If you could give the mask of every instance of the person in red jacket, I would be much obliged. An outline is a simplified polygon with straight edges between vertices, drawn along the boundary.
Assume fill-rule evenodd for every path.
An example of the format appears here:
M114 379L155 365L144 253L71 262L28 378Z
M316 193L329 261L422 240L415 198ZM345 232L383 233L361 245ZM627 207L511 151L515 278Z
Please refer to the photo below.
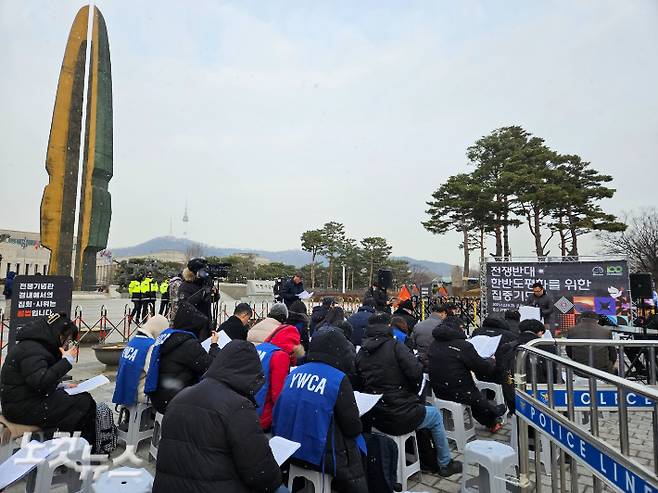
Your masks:
M272 423L272 414L274 406L282 390L284 382L290 371L291 366L297 366L297 359L304 356L304 349L301 343L300 333L294 325L282 324L273 331L263 344L256 347L263 365L266 382L256 396L256 401L259 406L258 410L261 428L265 431L270 430Z

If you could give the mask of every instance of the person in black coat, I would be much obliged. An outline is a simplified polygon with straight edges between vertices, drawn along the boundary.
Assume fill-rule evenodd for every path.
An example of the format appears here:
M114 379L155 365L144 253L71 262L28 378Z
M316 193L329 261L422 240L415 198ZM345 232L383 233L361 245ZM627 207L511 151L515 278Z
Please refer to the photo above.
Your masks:
M515 413L515 397L514 376L517 351L519 347L533 340L542 338L546 329L544 324L537 320L528 319L519 324L520 334L517 340L506 344L499 348L501 353L500 359L501 365L504 369L504 376L502 380L502 386L504 398L508 408L511 413ZM545 359L538 356L535 368L538 383L548 383L548 366ZM529 355L526 358L526 381L530 386L532 366ZM546 344L543 344L538 348L556 354L556 349L553 342L552 344L547 340ZM553 382L557 382L556 377Z
M206 259L200 257L191 259L182 273L182 277L183 281L178 288L176 295L177 296L176 305L184 303L188 303L195 307L207 318L206 327L200 331L199 337L203 340L210 336L210 332L215 329L212 326L212 306L213 298L216 294L211 283L208 282L207 263Z
M484 378L485 381L501 384L503 378L504 368L501 364L502 349L505 345L516 342L518 336L509 330L509 326L505 320L489 316L483 321L482 326L476 329L471 335L472 337L481 335L491 337L501 336L498 347L494 355L495 371L488 377Z
M397 309L393 314L395 316L400 316L405 319L406 323L407 323L408 333L411 334L413 330L413 328L416 324L418 320L416 318L413 314L413 304L412 300L403 300L399 305Z
M328 312L334 305L336 303L332 297L324 297L321 305L313 307L311 314L309 327L311 335L320 323L325 319Z
M295 326L300 334L301 343L305 351L308 351L309 345L309 318L307 314L307 308L304 302L298 299L289 306L288 317L286 321L287 324Z
M504 405L495 406L481 393L475 385L471 372L475 373L478 379L485 380L491 377L495 370L493 361L483 359L478 354L473 345L466 340L466 335L460 327L445 321L431 333L435 340L430 347L429 356L429 370L430 383L435 395L440 399L457 402L471 406L474 418L493 432L500 430L498 418L504 414L506 409Z
M173 325L174 329L190 332L190 334L178 332L171 334L161 346L157 388L148 394L157 412L164 414L168 405L177 393L183 389L198 383L203 374L208 370L213 359L219 351L217 343L217 334L213 332L209 354L205 351L196 335L207 326L207 319L199 310L184 302L178 308Z
M223 330L230 339L247 340L248 328L249 322L253 315L253 311L248 303L239 303L234 310L234 314L219 326L217 330L219 331Z
M78 352L77 346L70 349L66 349L70 341L77 337L77 329L66 314L56 314L46 318L41 318L24 327L16 336L17 343L7 354L0 376L0 398L3 414L9 421L19 424L37 426L43 429L49 428L71 433L77 431L95 448L96 403L88 392L69 396L64 390L65 386L61 384L63 378L71 369Z
M386 312L390 313L390 307L389 307L387 294L385 289L379 287L378 282L373 282L370 288L366 292L364 296L364 300L368 298L372 298L374 302L374 307L376 311L381 312Z
M365 417L368 423L380 431L390 435L399 436L421 428L429 429L435 443L440 476L446 477L461 472L461 463L452 461L441 414L434 406L428 406L419 394L423 378L423 367L408 347L393 337L389 315L383 313L372 316L361 349L357 355L356 364L360 389L367 393L384 395Z
M520 319L520 314L518 310L506 310L504 313L504 318L508 326L510 331L517 337L520 333L519 327Z
M375 302L372 296L364 299L362 306L358 308L357 312L352 314L347 320L352 325L352 333L351 342L356 346L360 346L362 343L363 335L368 323L370 317L375 314L375 307L374 309Z
M290 309L293 302L299 300L299 294L305 290L303 284L303 278L301 274L297 273L291 278L286 280L283 284L280 291L280 296L285 304Z
M181 391L170 403L162 424L162 437L159 445L153 493L186 492L213 493L219 492L234 493L288 491L283 487L280 469L273 456L266 437L260 427L254 399L255 395L265 381L261 364L253 344L245 341L231 341L221 350L200 383Z

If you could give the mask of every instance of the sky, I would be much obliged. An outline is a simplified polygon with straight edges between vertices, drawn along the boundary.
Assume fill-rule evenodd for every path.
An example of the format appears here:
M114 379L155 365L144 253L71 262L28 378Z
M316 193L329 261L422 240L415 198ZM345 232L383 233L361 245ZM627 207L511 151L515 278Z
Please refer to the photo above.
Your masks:
M614 177L615 197L602 205L613 214L657 205L658 145L658 3L653 0L541 1L269 1L99 1L95 2L107 21L111 53L114 107L114 177L110 183L113 210L109 247L127 246L170 233L183 236L182 218L186 200L189 208L188 238L214 246L275 250L300 248L299 235L332 220L342 222L351 237L384 236L396 255L460 264L459 234L431 235L421 225L432 192L452 174L470 171L465 149L482 136L501 126L521 125L561 154L579 154L597 169ZM1 228L38 231L40 199L47 179L44 165L57 81L70 27L81 1L0 0L0 183L2 187ZM532 243L526 226L511 233L513 255L532 255ZM597 253L598 243L592 238L582 241L582 254ZM559 254L556 242L550 252Z

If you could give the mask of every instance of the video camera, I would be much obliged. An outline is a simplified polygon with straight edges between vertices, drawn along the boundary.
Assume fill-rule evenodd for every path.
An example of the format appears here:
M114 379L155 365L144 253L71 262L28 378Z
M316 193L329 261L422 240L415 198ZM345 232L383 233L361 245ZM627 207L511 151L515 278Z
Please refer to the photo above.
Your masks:
M209 278L214 280L217 279L227 278L229 274L230 264L226 263L219 263L217 264L208 264L205 270L206 270Z

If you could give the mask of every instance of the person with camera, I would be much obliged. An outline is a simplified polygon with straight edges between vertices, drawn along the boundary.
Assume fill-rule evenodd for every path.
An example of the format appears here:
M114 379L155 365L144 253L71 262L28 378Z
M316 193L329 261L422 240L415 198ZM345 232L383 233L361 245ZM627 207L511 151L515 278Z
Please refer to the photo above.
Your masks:
M0 375L0 401L4 418L17 424L37 426L43 429L56 429L66 433L80 432L82 437L94 448L96 443L96 403L90 394L86 392L71 396L63 390L75 384L62 384L62 379L72 368L78 353L78 346L70 346L77 336L78 329L64 312L37 319L26 326L16 335L17 343L8 353Z
M211 332L214 328L212 325L212 305L214 297L216 294L208 269L208 263L206 259L202 257L190 259L182 274L183 281L178 288L177 297L177 305L188 303L198 309L208 320L208 326L199 333L199 339L202 341L209 337Z

